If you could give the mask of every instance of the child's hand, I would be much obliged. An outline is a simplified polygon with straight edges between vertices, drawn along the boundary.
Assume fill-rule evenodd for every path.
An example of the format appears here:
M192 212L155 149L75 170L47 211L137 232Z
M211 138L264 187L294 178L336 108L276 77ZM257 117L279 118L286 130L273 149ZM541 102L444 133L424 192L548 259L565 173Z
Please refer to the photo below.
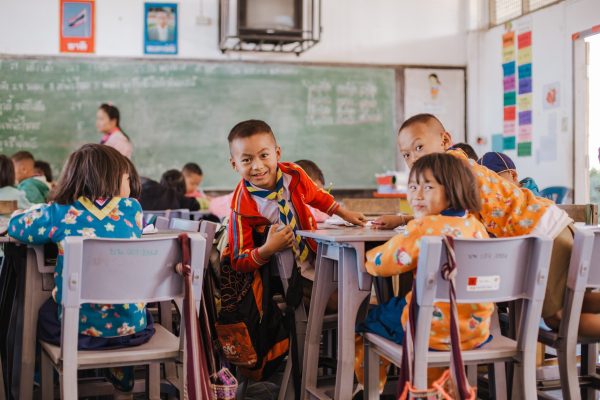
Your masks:
M372 221L372 228L376 229L389 230L395 229L395 228L408 222L408 216L387 215L383 215Z
M342 207L339 207L336 214L346 221L359 226L364 226L366 222L366 217L362 213L348 210Z
M294 237L292 229L288 225L274 224L269 230L267 238L262 250L264 251L259 251L261 257L267 258L280 251L292 247L294 243Z

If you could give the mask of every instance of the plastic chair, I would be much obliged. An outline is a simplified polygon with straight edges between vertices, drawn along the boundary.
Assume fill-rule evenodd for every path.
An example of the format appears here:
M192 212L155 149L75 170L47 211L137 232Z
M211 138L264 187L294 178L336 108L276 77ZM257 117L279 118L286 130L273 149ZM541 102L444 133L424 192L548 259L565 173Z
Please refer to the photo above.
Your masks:
M53 367L60 374L61 399L74 400L78 397L77 369L86 369L138 365L150 365L149 382L149 399L160 399L160 363L167 361L185 361L183 355L184 334L178 338L159 324L155 324L156 332L148 342L140 346L115 350L77 351L80 305L85 303L112 304L165 301L173 299L182 301L184 294L183 277L175 272L174 266L180 261L180 246L176 236L168 237L146 238L133 240L111 239L85 239L81 237L67 237L64 244L64 256L61 346L56 346L42 341L42 399L53 399ZM200 298L207 242L202 234L190 234L194 294L198 306Z
M596 278L595 283L592 278L588 283L590 270L600 266L600 258L593 259L592 254L596 251L596 256L600 256L600 231L595 232L588 228L575 228L574 243L568 273L568 277L563 309L563 316L557 333L540 329L538 340L545 345L556 349L558 358L562 393L565 399L579 399L580 395L576 351L578 339L578 329L584 294L587 286L593 286L600 287L600 279Z
M546 285L552 242L549 238L526 236L523 237L484 240L468 239L454 239L458 270L456 281L457 303L475 303L509 301L523 299L517 341L503 336L497 327L492 326L493 340L481 348L462 351L462 357L466 365L516 362L513 384L513 399L536 399L535 346ZM415 344L414 386L419 390L427 387L427 367L448 366L450 361L450 351L429 351L429 341L434 301L448 301L448 284L442 279L439 269L445 262L446 256L441 237L423 237L416 276L417 300L419 315L416 325ZM379 398L379 355L383 356L397 365L401 362L402 346L374 334L368 332L365 336L365 392L370 400ZM469 290L468 279L474 277L498 278L498 286L489 290ZM493 367L496 378L496 398L506 398L506 391L501 390L498 380L502 380L503 368Z
M565 200L570 191L570 189L566 187L560 186L552 186L544 189L540 191L541 196L549 199L553 201L557 204L562 204Z

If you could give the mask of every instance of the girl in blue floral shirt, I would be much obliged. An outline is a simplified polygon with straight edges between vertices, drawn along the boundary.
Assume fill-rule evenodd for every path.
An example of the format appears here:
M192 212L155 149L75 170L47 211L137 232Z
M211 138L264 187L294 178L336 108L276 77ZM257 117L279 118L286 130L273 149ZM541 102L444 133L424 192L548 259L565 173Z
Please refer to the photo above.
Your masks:
M54 276L55 286L51 298L39 310L38 339L60 345L62 283L63 257L63 240L68 236L116 238L140 238L142 230L142 210L138 201L128 196L138 196L140 191L139 180L132 164L116 150L105 145L88 144L71 154L65 166L53 203L34 207L12 218L9 225L9 235L25 243L38 244L53 242L58 245L58 258ZM80 309L79 340L79 349L94 349L133 346L147 342L154 332L152 320L143 303L131 304L83 304ZM108 377L119 390L130 391L133 387L133 368L111 369Z

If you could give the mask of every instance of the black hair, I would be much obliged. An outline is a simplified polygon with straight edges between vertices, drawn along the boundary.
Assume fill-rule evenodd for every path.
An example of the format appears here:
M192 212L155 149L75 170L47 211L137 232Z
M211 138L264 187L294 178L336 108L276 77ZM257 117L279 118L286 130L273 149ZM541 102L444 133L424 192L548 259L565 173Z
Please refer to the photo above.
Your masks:
M107 103L104 103L100 105L99 109L103 110L106 113L110 120L116 120L116 126L123 134L128 140L130 140L129 136L124 132L120 124L120 113L119 109L111 104Z

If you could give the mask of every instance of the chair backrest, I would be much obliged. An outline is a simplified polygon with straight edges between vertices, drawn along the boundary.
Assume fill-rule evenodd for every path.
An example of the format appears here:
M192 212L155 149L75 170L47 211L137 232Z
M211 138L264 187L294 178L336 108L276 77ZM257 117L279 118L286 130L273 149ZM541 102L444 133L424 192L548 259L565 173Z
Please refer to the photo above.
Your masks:
M557 204L557 208L558 207L563 210L576 222L581 222L587 225L598 225L598 204Z
M593 247L590 260L590 268L588 278L587 287L600 288L600 228L588 228L587 230L594 235Z
M131 240L117 239L85 239L81 237L66 237L64 248L63 289L62 303L65 308L77 308L84 303L107 304L116 304L161 301L182 298L184 294L183 278L175 272L175 265L181 261L180 246L176 235L166 237L154 237ZM195 298L199 299L201 289L206 249L205 236L199 234L189 234L191 241L191 265L193 272L193 286Z
M526 299L521 317L519 341L520 346L535 345L547 280L548 269L552 247L552 240L545 237L524 236L520 237L482 240L478 239L454 239L457 267L457 274L455 279L456 297L458 303L477 303L507 301L521 299ZM441 277L440 268L447 262L446 251L441 237L422 237L416 277L417 303L420 309L416 327L415 361L422 357L426 362L434 301L448 301L448 283Z
M200 221L196 221L187 219L177 218L171 218L169 222L169 229L174 230L190 232L198 232L200 228Z
M199 232L205 236L206 242L206 255L204 267L207 268L210 260L210 256L212 249L216 233L219 227L219 224L213 222L207 221L201 221L200 226Z
M7 214L11 214L18 209L18 205L16 200L0 200L0 215Z
M553 200L557 204L563 204L569 192L569 188L561 186L551 186L544 189L540 191L541 196Z
M145 222L148 223L152 218L157 217L165 217L169 219L176 218L189 219L190 213L189 209L168 209L166 210L145 210L143 211Z
M154 221L154 225L157 230L161 231L168 230L169 228L169 222L170 222L168 218L163 216L157 216L155 220Z

